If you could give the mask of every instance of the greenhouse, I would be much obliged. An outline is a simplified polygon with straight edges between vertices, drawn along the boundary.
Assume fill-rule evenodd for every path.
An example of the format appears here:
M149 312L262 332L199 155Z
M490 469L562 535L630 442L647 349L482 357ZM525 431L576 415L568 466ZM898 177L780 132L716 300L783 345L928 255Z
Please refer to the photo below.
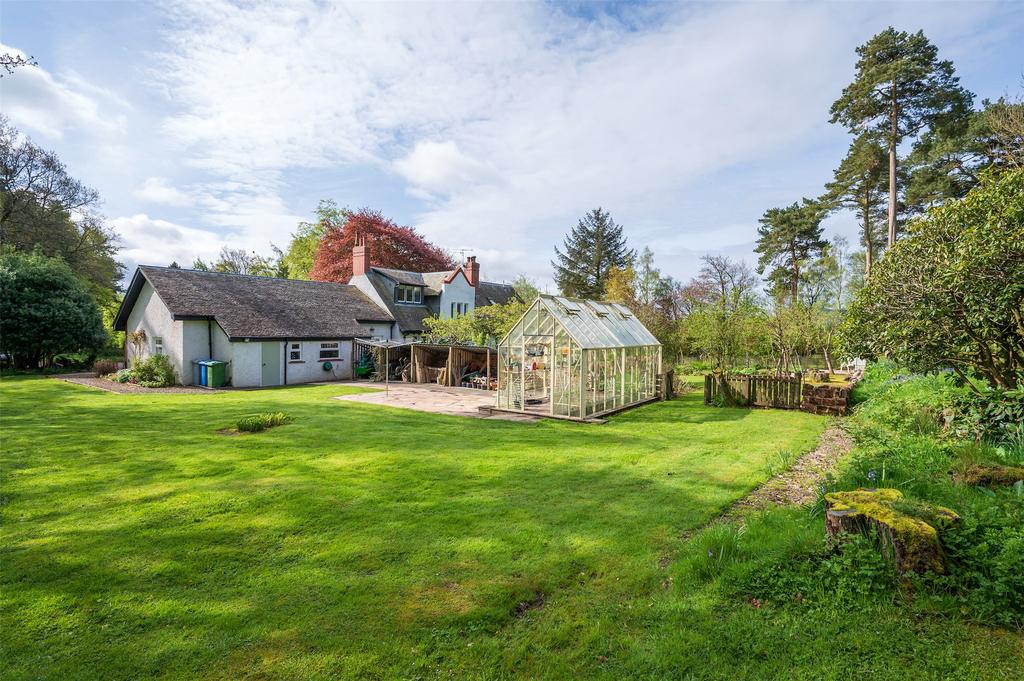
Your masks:
M603 415L656 398L658 375L661 369L661 346L647 328L625 307L619 304L541 295L498 345L498 409L552 416L581 419Z

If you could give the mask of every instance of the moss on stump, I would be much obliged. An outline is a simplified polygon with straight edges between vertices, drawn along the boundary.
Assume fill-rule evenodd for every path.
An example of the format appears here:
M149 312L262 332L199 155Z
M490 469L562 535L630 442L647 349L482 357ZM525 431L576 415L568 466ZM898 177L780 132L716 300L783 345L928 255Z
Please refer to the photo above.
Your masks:
M905 499L898 489L884 488L880 489L861 489L827 494L825 521L829 536L834 537L843 532L870 535L873 528L877 536L881 550L894 561L899 572L944 572L943 554L938 529L957 522L959 517L950 509Z

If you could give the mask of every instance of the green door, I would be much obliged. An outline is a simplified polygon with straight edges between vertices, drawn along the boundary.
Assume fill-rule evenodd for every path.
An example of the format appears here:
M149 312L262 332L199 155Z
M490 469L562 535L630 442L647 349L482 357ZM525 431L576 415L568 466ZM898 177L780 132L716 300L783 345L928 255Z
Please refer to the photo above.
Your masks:
M262 365L261 382L261 386L275 386L280 384L280 372L282 351L280 343L274 342L265 342L261 344Z

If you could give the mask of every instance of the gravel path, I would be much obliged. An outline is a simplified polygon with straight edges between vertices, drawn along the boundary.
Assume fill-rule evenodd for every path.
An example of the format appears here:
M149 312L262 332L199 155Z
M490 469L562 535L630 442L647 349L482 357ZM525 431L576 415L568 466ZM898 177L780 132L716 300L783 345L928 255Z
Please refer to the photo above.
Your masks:
M119 383L98 377L90 373L82 373L78 374L65 374L53 376L53 378L80 385L115 393L209 393L218 391L190 386L176 386L165 388L147 388L136 384L126 383Z
M800 457L786 470L774 476L746 496L738 500L723 514L726 520L732 519L751 511L758 511L772 506L785 505L802 505L816 499L816 490L827 473L834 471L838 460L852 448L852 439L839 425L833 423L823 432L816 449Z
M816 499L817 488L828 473L834 471L838 462L852 447L852 439L838 423L833 422L824 431L816 449L800 457L784 471L772 477L760 486L734 503L721 514L704 525L685 532L682 539L686 539L712 524L727 523L740 520L751 513L782 505L803 505Z

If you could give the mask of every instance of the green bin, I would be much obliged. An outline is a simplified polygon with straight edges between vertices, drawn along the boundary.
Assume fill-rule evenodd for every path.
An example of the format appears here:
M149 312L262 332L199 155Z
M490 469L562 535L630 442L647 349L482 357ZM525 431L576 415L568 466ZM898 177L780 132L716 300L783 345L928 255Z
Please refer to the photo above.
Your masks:
M207 387L214 388L225 386L226 362L214 360L207 362Z

